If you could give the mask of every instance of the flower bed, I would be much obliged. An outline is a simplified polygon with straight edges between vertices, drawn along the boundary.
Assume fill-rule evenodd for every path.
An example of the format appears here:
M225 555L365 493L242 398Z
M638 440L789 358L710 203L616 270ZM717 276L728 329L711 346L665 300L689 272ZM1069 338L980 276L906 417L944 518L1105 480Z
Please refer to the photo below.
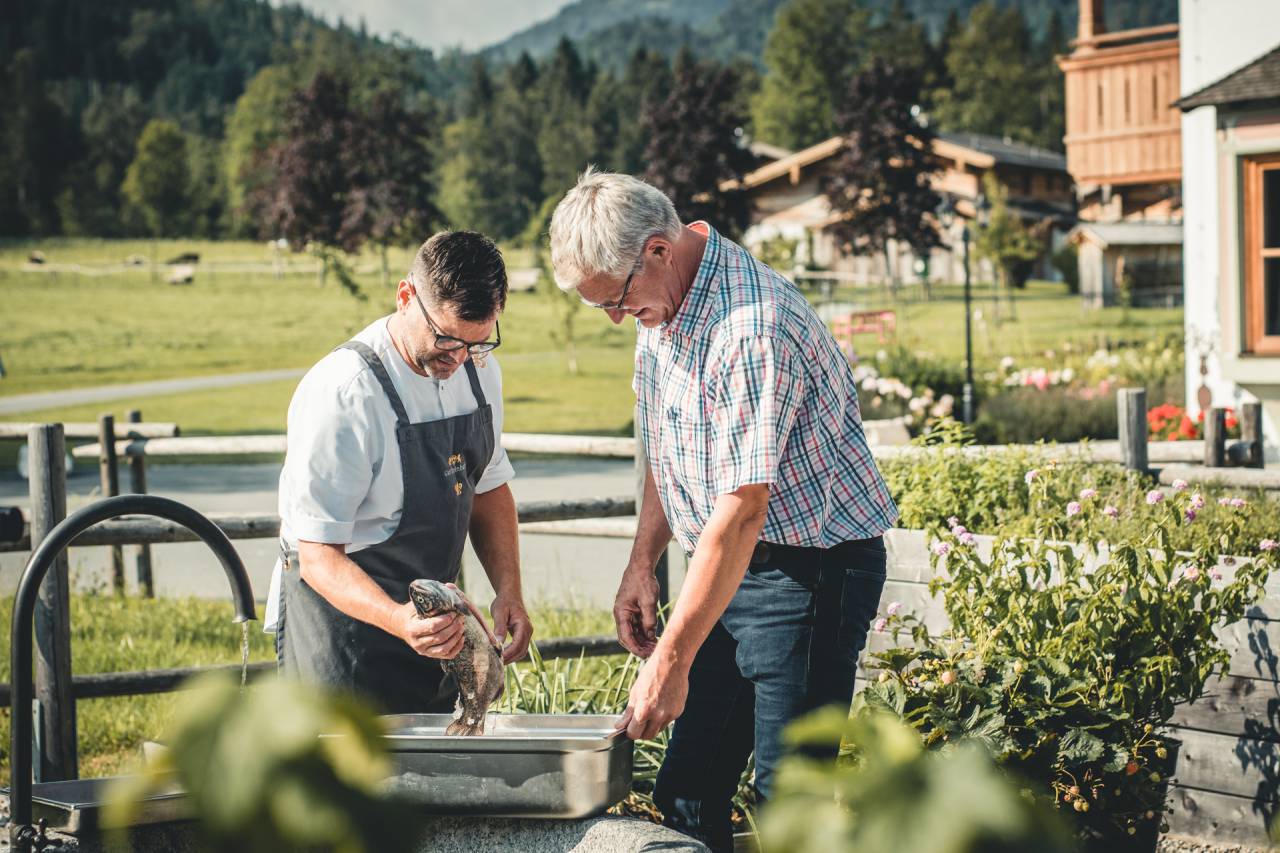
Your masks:
M1182 397L1183 356L1180 341L1171 337L1127 346L1085 348L1069 342L1030 358L1001 357L994 369L975 370L975 396L979 437L986 443L1029 443L1039 440L1074 441L1117 437L1115 390L1120 387L1140 385L1148 388L1152 400L1180 402ZM906 416L913 436L928 431L933 420L954 414L964 383L963 364L899 346L879 350L870 357L860 358L852 354L864 420Z
M1204 411L1199 412L1194 420L1190 417L1185 409L1170 403L1165 403L1148 410L1147 418L1149 431L1149 440L1158 441L1198 440L1204 438ZM1233 438L1239 437L1239 422L1233 409L1227 407L1225 417L1226 436Z
M1142 477L1116 468L1069 461L1045 464L1012 452L985 459L939 450L938 456L889 473L908 526L926 514L935 572L927 589L941 595L944 614L916 615L892 600L874 627L894 642L873 642L861 704L899 712L931 749L977 739L1007 768L1030 783L1030 791L1071 817L1079 834L1097 843L1125 845L1143 838L1149 849L1164 823L1174 746L1163 735L1176 710L1200 698L1209 680L1226 672L1231 656L1223 637L1259 599L1280 555L1280 509L1264 497L1192 490L1183 482L1164 492ZM947 504L959 508L948 517L938 510ZM990 540L973 530L995 533Z

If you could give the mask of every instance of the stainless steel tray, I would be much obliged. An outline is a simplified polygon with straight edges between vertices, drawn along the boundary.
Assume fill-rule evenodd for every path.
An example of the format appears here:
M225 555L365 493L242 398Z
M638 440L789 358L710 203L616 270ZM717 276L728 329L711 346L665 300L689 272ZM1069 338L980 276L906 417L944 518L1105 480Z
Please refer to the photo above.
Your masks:
M444 730L453 717L441 714L401 715L383 718L388 728L387 747L395 769L386 788L431 812L514 817L579 818L598 814L627 796L632 780L633 741L615 731L616 715L506 715L490 713L487 717L484 735L472 737L445 736Z
M461 737L443 735L452 715L402 715L383 718L389 729L385 742L395 770L385 785L387 789L419 806L426 812L504 817L581 818L598 814L627 796L632 780L633 743L623 734L614 733L617 717L593 715L506 715L490 713L483 736ZM74 835L97 832L107 787L117 779L101 778L35 784L33 810L36 821L44 817L49 829ZM186 796L175 786L146 798L133 818L134 825L164 823L191 818Z
M122 777L108 777L41 783L35 783L33 787L33 817L35 821L45 819L48 829L75 836L97 832L102 811L105 805L108 788ZM187 819L191 816L185 795L174 786L147 797L137 808L132 821L133 825L157 824ZM8 788L0 789L7 798Z

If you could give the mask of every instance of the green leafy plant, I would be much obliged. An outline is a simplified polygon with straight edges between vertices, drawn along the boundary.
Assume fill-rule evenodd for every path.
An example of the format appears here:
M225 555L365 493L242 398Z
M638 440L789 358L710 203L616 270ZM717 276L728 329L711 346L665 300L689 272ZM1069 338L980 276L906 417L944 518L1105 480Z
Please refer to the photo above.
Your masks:
M890 615L885 626L911 633L912 645L872 656L876 676L859 701L901 713L931 747L974 738L986 743L998 761L1034 781L1038 794L1067 809L1086 838L1113 839L1152 833L1162 820L1173 746L1158 735L1178 705L1197 701L1210 677L1224 673L1230 656L1215 632L1239 619L1263 595L1266 579L1277 563L1277 542L1265 538L1244 548L1244 499L1220 505L1238 513L1221 517L1211 535L1197 537L1186 550L1178 546L1179 535L1208 505L1203 496L1183 488L1170 497L1154 489L1140 497L1149 510L1143 535L1114 536L1112 505L1102 504L1096 491L1087 490L1055 513L1038 516L1030 538L1003 531L988 551L954 515L932 545L939 571L929 588L942 594L951 628L935 635L913 616ZM1033 468L1024 479L1035 500L1041 500L1051 475Z
M1169 505L1147 502L1147 494L1159 486L1153 479L1115 464L1094 464L1070 449L1044 444L1005 448L989 453L974 445L973 433L963 425L948 419L932 423L929 433L912 441L924 453L880 461L880 468L900 510L900 527L938 531L947 529L942 520L953 516L971 532L1033 538L1047 524L1062 538L1076 541L1141 542L1167 513ZM1261 491L1247 491L1211 485L1191 487L1183 484L1169 491L1199 505L1189 520L1184 511L1179 524L1166 529L1170 542L1176 549L1216 548L1220 554L1250 554L1261 540L1280 537L1280 505ZM1073 501L1089 512L1067 514Z

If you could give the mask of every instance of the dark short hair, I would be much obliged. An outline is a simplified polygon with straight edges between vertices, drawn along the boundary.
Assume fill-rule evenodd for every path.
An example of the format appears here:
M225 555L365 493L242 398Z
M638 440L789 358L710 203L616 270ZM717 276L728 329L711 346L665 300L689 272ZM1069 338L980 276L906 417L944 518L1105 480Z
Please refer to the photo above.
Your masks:
M484 321L504 309L508 285L504 261L498 247L485 235L472 231L443 231L434 235L423 244L415 255L410 271L411 282L429 301L447 303L463 321Z

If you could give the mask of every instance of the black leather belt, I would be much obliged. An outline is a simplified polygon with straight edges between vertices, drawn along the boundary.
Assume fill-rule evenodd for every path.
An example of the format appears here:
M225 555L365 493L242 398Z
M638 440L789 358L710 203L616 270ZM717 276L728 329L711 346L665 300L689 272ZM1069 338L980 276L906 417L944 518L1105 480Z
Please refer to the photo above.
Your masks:
M801 546L778 543L773 543L762 540L756 543L750 560L751 564L763 564L774 558L811 558L828 551L834 551L861 540L851 540L826 548L815 546Z

